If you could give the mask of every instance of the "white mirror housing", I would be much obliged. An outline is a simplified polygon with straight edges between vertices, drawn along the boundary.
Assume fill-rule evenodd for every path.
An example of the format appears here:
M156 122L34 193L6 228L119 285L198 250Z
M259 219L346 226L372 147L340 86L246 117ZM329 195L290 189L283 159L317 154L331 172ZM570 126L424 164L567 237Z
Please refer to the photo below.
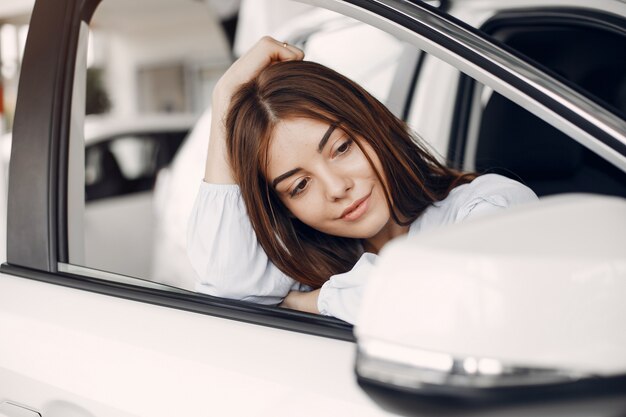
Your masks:
M442 228L411 238L402 238L387 245L382 252L364 297L355 331L358 343L356 370L361 378L411 390L423 389L451 393L460 388L481 389L554 385L590 379L622 377L626 375L626 210L626 198L573 194L545 198L536 203L509 209L498 214Z

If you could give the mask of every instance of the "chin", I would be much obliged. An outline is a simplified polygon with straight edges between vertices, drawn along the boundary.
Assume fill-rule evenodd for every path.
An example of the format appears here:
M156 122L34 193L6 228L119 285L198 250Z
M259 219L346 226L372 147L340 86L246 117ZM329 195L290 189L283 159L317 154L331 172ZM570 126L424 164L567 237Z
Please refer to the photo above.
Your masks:
M385 226L388 222L388 220L382 221L366 222L369 224L364 224L354 225L351 229L346 231L342 236L346 237L361 239L369 239L377 235Z

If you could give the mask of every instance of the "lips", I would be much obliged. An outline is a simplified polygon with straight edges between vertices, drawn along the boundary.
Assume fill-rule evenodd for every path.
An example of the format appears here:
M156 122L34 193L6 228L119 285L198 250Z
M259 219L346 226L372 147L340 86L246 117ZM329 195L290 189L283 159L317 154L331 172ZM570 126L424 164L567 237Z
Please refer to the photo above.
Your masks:
M343 211L340 217L343 220L353 221L358 219L364 214L367 209L369 200L371 193L366 196L362 198L355 201Z

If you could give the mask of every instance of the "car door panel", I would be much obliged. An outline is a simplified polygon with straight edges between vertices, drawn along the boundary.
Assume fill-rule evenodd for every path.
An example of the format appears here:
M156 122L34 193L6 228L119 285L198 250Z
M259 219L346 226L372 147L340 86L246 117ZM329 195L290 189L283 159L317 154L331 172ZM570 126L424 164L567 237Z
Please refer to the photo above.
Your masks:
M0 370L13 375L4 380L23 382L3 388L1 397L29 405L45 414L46 406L53 401L73 401L77 406L89 408L90 401L120 411L108 415L190 415L202 410L219 410L225 415L294 415L284 404L299 398L305 392L320 403L310 411L300 410L298 415L317 415L313 410L331 412L335 407L361 415L387 415L367 406L369 402L352 377L353 346L350 342L292 332L136 302L2 274L0 298L0 333L11 336L0 345ZM294 375L306 376L295 382Z

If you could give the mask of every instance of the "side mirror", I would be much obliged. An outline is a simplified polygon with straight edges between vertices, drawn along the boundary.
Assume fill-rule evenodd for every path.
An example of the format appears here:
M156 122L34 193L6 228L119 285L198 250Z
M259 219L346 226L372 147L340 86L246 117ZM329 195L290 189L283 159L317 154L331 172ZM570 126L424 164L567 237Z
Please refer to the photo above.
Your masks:
M356 372L360 381L381 386L390 391L459 398L485 398L529 390L539 391L592 385L596 382L616 381L626 392L626 199L591 195L565 195L545 198L536 203L510 209L498 214L392 242L383 250L365 294L355 332L357 344Z

